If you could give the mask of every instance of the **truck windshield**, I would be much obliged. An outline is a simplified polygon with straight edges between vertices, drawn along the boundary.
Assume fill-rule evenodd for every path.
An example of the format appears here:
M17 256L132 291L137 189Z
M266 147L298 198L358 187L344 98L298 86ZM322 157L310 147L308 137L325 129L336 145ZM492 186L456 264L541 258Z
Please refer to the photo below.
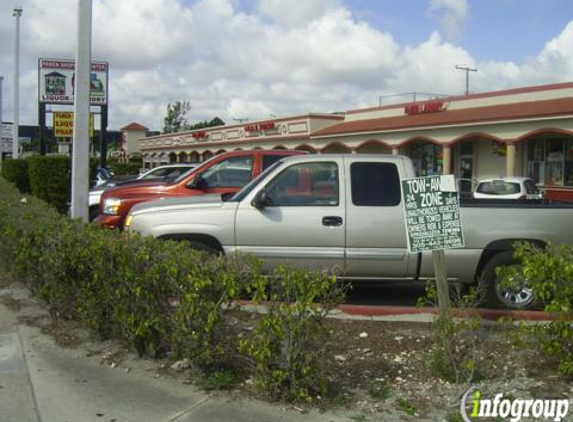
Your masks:
M245 198L252 190L265 176L271 172L276 168L282 164L282 160L279 160L270 166L256 177L252 180L239 191L228 200L228 202L239 202Z

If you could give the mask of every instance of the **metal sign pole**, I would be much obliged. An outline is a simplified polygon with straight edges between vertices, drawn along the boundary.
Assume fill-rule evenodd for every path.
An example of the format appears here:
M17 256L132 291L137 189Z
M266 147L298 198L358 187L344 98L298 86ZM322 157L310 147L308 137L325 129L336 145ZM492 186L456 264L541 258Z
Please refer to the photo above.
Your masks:
M449 294L449 288L447 280L447 273L444 250L434 250L432 253L435 277L436 277L436 281L438 297L438 304L440 316L443 320L451 320L451 311L450 313L451 304Z
M80 219L88 223L89 160L89 126L90 92L91 50L92 16L92 0L78 0L78 25L75 78L74 122L73 137L71 217Z

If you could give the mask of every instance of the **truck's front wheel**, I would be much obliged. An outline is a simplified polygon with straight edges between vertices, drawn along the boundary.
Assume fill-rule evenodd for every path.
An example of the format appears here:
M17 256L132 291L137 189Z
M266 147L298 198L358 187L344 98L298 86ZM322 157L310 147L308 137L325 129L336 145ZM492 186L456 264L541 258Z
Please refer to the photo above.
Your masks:
M531 306L534 300L534 293L525 279L519 279L511 280L511 286L507 286L502 283L502 278L496 274L496 268L502 266L511 266L520 267L519 261L515 259L511 251L505 251L497 254L490 259L485 266L479 281L485 284L487 294L486 296L487 306L494 307L503 307L513 309L523 309Z

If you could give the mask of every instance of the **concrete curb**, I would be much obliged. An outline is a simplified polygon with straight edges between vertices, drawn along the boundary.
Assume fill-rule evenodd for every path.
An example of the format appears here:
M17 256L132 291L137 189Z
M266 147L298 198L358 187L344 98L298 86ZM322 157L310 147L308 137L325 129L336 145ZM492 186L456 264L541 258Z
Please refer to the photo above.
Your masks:
M363 305L343 304L336 307L331 316L340 319L367 319L422 322L431 322L431 316L438 314L438 308L429 307L385 306ZM550 321L555 320L555 316L547 312L539 311L531 311L525 310L521 311L498 309L477 309L470 311L459 309L453 309L454 316L464 318L477 315L483 319L487 320L496 321L502 318L506 318L515 321ZM261 313L266 313L267 309L266 304L254 304L252 301L237 301L238 306L246 310Z
M438 308L426 307L419 308L415 307L389 306L355 305L343 304L336 308L342 313L348 315L370 317L429 314L437 314ZM458 317L466 317L477 314L484 319L491 320L497 320L501 318L508 318L515 321L549 321L555 319L553 315L549 313L540 311L529 311L525 310L521 311L497 309L477 309L472 312L458 309L453 309L454 315Z

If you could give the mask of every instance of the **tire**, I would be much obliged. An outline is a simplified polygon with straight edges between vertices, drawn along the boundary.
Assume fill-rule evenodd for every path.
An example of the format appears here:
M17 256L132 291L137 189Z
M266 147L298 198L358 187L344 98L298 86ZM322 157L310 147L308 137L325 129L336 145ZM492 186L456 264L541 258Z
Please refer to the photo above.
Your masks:
M89 220L90 222L94 220L99 214L99 206L91 206L93 207L89 208Z
M490 259L485 266L479 281L485 284L486 298L486 306L494 308L523 309L532 307L535 299L534 292L527 284L526 280L519 280L519 286L515 288L503 287L500 286L501 278L496 275L496 268L502 266L520 266L519 261L513 257L512 251L505 251L497 254Z
M205 253L209 255L213 255L214 256L218 255L222 255L222 251L219 250L205 243L199 241L195 241L187 240L184 239L185 242L188 243L191 248Z

